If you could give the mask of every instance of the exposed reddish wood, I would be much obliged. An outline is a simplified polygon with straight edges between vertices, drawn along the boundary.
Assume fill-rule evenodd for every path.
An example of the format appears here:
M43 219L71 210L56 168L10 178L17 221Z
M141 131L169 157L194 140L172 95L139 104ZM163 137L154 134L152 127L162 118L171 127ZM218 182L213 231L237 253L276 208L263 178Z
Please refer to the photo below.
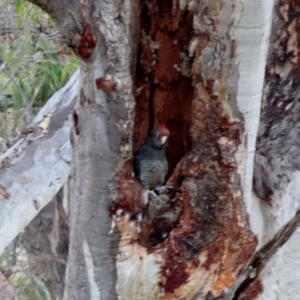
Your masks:
M83 32L79 41L79 45L77 47L77 51L80 56L84 59L88 59L92 56L94 49L96 45L96 41L94 36L92 32L92 27L90 23L86 23L83 29Z
M170 168L169 175L170 175L179 161L190 148L190 141L189 134L191 103L193 96L193 90L191 78L185 76L187 75L191 62L188 57L188 42L192 34L192 13L186 12L181 12L178 7L174 4L177 1L153 1L153 3L142 3L141 7L140 22L142 27L141 32L140 54L137 67L137 89L142 88L136 99L135 129L134 133L133 146L134 150L140 147L153 125L162 122L170 129L171 134L169 140L169 145L166 149Z
M192 13L179 11L175 1L155 1L141 5L141 41L137 71L137 90L134 141L134 150L144 142L149 129L155 124L165 122L170 131L167 153L171 177L168 182L175 187L174 191L158 197L162 202L165 196L170 198L164 205L158 205L156 213L153 198L146 206L143 202L142 191L137 182L129 176L128 166L124 166L126 174L120 181L122 200L114 206L115 216L118 209L122 209L122 215L117 216L118 220L117 225L124 238L130 231L131 239L127 237L129 245L135 249L143 248L150 255L156 252L161 258L159 287L164 293L161 299L170 299L174 297L191 299L200 291L208 297L219 297L229 290L251 257L258 241L249 228L248 219L242 199L242 194L235 155L241 143L244 129L242 122L232 121L226 109L227 99L230 95L227 79L230 66L214 62L205 81L198 60L191 62L190 55L200 58L202 53L213 42L209 32L200 34L195 38L192 31ZM133 233L132 223L136 214L142 212L143 220L135 224L140 229ZM214 90L215 81L223 79L217 94ZM168 219L164 214L167 207ZM194 78L189 78L192 71Z
M233 284L235 280L235 278L234 273L232 269L226 269L224 270L223 270L218 279L218 280L213 283L212 288L217 294L221 294L224 290L230 288Z
M166 261L167 268L163 268L162 273L163 278L166 278L166 281L163 283L161 283L161 286L167 294L171 294L184 283L188 281L189 275L187 271L186 273L186 268L187 266L185 262L179 260L181 258L172 251L168 256L166 256L167 260Z
M250 283L248 288L245 291L245 292L238 296L240 297L236 298L239 300L247 300L251 299L252 300L259 299L259 296L262 294L263 290L263 286L260 280L258 279L257 278L254 282Z
M132 175L132 160L130 160L125 163L123 172L119 182L119 188L118 186L120 196L122 197L116 204L111 207L110 211L111 215L116 215L118 210L130 213L134 215L135 214L142 211L143 207L145 206L142 201L143 197L143 189L139 182Z
M104 92L108 93L112 93L116 88L116 83L114 81L107 79L103 78L99 78L95 81L98 89L102 89Z

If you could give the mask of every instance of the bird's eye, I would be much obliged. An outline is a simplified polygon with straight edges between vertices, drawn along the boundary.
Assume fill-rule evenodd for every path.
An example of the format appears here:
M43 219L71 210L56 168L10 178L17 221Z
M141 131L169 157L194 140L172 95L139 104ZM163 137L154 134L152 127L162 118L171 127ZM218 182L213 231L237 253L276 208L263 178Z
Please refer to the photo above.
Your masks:
M155 137L159 137L159 132L157 130L155 133Z

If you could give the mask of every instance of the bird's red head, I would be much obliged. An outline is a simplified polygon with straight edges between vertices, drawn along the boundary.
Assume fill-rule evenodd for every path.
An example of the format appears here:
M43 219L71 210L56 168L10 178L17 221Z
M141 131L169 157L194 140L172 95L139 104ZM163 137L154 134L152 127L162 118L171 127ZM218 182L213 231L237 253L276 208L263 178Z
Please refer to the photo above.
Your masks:
M160 137L167 136L165 137L169 137L170 133L168 129L165 125L166 124L163 123L159 124L158 129L159 129Z
M155 148L160 149L164 148L166 146L166 142L168 138L170 133L169 131L164 124L161 123L153 128L148 137L146 143L150 145Z
M158 147L164 147L166 144L166 142L170 134L169 130L167 128L164 123L160 123L155 129L154 127L155 137L155 142Z

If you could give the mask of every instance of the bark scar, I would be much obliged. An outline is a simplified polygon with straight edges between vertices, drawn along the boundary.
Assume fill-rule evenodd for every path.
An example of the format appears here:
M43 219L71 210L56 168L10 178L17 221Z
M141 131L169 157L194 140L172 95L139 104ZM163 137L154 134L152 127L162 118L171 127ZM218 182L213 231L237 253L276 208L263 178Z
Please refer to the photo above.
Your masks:
M81 38L79 42L79 46L77 48L78 54L84 59L90 59L94 51L96 45L96 41L92 32L92 28L90 23L86 23L84 27L83 28L83 32L81 36Z
M2 185L0 185L0 200L8 200L10 197L10 195Z
M95 80L95 81L97 88L103 90L105 92L110 94L111 93L116 90L116 82L115 82L112 80L103 78L99 78Z

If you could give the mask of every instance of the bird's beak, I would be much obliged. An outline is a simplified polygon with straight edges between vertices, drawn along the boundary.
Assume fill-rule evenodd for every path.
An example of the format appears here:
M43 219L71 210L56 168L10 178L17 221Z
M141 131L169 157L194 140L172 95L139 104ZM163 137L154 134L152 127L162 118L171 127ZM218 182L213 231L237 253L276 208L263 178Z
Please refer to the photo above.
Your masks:
M166 135L162 136L161 136L160 140L162 145L164 145L165 144L168 137L169 136L164 136Z

